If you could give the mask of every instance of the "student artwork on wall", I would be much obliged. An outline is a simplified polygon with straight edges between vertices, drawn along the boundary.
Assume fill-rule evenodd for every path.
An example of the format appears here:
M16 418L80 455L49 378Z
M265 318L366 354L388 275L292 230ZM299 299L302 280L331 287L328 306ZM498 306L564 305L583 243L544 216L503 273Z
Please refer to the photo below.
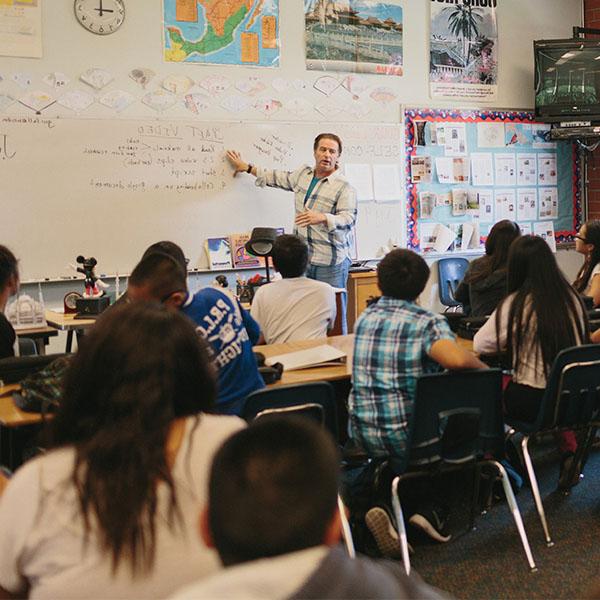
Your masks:
M542 235L554 250L557 243L572 241L581 221L580 165L578 152L571 142L552 142L540 132L548 132L547 125L536 123L532 112L423 109L404 109L406 155L407 219L407 247L419 250L452 251L479 250L492 225L499 220L508 219L518 222L523 231ZM427 178L423 177L423 165L432 165Z
M403 8L396 3L381 2L372 0L348 0L344 2L335 2L331 0L305 0L305 26L306 64L308 70L319 70L382 74L399 76L403 74Z
M430 92L432 97L463 97L472 100L490 99L495 97L497 92L498 62L498 33L496 15L497 0L483 0L476 2L469 0L458 0L450 4L444 0L434 0L429 2L431 11L430 48Z

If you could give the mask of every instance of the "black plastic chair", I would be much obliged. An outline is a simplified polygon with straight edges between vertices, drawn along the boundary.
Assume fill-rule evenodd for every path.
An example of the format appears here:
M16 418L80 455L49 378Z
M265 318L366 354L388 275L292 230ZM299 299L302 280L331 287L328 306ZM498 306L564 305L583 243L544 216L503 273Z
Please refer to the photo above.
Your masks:
M457 257L440 258L437 263L439 286L438 284L439 298L441 303L448 308L457 308L463 305L454 298L454 293L459 284L463 279L469 264L468 259Z
M502 410L502 370L491 369L423 375L418 379L414 412L412 419L410 437L410 449L404 461L390 460L390 467L396 475L393 480L391 493L393 510L400 537L403 560L406 572L410 574L410 563L407 536L398 489L401 480L425 476L430 477L448 471L462 469L473 469L475 478L473 489L470 526L473 526L481 466L488 465L493 467L498 473L525 552L530 569L534 571L536 567L518 506L505 469L497 459L504 455L504 424Z
M339 433L336 402L334 388L327 382L314 382L310 383L274 386L261 389L251 393L246 399L242 417L249 422L259 415L268 412L278 412L288 409L292 409L296 412L306 413L314 419L319 420L333 434L336 444L339 439ZM321 418L317 415L321 409Z
M314 420L329 430L337 444L339 437L336 400L333 387L328 382L316 382L312 383L276 386L255 391L247 397L242 416L245 420L249 421L269 415L297 415ZM338 494L338 509L342 526L342 530L347 552L353 559L356 555L354 544L350 527L343 502Z
M51 355L27 356L6 358L0 360L0 379L6 384L11 384L18 383L30 374L41 370L57 358L65 356L65 354L49 354Z
M545 391L536 420L532 422L522 422L510 418L506 419L511 428L508 438L518 432L522 433L521 449L537 510L544 532L547 546L553 545L549 531L536 477L528 449L529 438L555 432L573 430L585 430L584 442L580 442L567 479L571 480L575 475L575 471L583 464L583 458L592 441L592 433L600 423L600 344L590 344L562 350L557 356L550 372Z

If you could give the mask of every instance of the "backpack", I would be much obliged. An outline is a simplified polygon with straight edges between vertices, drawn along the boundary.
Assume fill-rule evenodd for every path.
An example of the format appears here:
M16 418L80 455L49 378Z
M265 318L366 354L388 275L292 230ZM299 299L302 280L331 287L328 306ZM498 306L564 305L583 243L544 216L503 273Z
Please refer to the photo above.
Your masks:
M39 371L31 374L21 381L21 391L13 394L13 399L17 407L26 412L38 412L43 414L56 410L62 396L64 376L71 362L72 354L58 358Z

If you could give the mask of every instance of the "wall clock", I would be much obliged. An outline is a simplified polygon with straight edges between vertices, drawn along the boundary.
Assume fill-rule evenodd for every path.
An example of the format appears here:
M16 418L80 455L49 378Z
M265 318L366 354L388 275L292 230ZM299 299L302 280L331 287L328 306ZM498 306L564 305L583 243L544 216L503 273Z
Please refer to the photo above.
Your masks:
M75 16L79 23L87 30L93 33L101 35L107 35L115 32L123 23L125 16L125 8L123 0L75 0L74 5Z

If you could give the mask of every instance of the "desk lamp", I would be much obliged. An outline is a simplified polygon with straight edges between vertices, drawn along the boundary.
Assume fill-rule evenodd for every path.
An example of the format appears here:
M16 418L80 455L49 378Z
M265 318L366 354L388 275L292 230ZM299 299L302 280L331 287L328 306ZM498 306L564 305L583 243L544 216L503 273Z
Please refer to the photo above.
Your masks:
M270 282L269 259L273 246L275 240L278 234L277 229L273 228L256 227L252 231L250 239L246 242L245 247L247 252L255 256L264 257L266 270L266 276L267 282Z

